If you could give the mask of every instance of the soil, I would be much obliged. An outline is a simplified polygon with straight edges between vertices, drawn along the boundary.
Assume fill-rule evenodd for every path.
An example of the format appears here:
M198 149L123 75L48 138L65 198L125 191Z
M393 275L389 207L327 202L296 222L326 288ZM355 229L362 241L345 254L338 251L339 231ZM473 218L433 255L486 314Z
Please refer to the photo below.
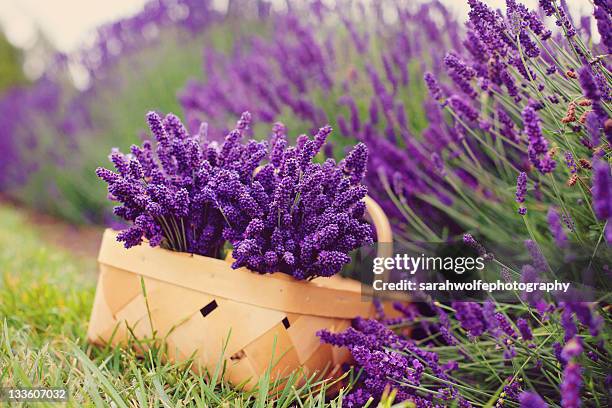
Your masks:
M48 215L36 212L23 206L0 197L0 205L9 206L17 209L34 229L39 232L42 238L46 241L52 244L69 251L76 255L91 258L97 258L99 248L104 228L99 226L74 225Z

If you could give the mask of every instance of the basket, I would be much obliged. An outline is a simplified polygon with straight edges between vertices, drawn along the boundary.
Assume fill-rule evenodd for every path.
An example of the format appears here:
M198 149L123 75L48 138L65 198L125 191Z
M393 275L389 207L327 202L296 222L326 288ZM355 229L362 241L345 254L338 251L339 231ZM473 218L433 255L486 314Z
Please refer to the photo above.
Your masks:
M193 356L195 372L213 371L221 361L225 363L225 380L250 390L269 368L272 380L280 377L302 367L306 375L318 372L333 376L333 370L350 357L347 351L320 342L315 333L324 328L334 332L346 329L354 316L372 316L374 306L362 297L359 282L337 276L301 282L283 273L260 275L244 268L232 269L228 261L141 245L127 250L116 239L116 232L109 229L104 232L98 259L100 272L88 332L88 341L97 344L125 345L130 336L145 340L154 336L165 341L167 348L167 358L171 361L184 361ZM366 198L368 213L376 228L379 242L392 242L391 229L385 214L373 200ZM379 246L379 250L390 251L390 245Z

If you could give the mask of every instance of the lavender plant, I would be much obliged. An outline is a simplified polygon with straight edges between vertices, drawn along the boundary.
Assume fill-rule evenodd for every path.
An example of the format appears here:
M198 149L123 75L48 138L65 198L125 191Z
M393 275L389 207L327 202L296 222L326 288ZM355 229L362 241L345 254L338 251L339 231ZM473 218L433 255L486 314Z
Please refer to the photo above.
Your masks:
M380 315L379 320L355 319L351 328L341 333L319 332L322 342L349 349L355 362L353 384L342 404L348 407L374 406L380 402L405 402L406 406L425 407L453 406L464 407L579 407L583 401L586 406L606 407L612 400L610 393L612 360L609 347L610 325L609 313L595 304L574 302L554 304L540 299L544 307L539 309L514 305L497 305L490 300L484 303L456 302L448 306L436 303L406 305L395 302L394 307L401 312L401 317L390 318ZM393 398L389 401L389 389Z
M212 8L209 1L174 0L149 1L141 12L99 28L93 42L69 54L58 53L49 61L41 78L30 84L13 88L0 95L0 104L6 114L4 125L0 131L0 141L4 154L0 175L0 191L15 200L73 222L105 223L111 221L110 212L104 197L92 182L92 168L103 162L105 146L136 142L143 125L133 119L149 106L166 111L178 109L175 93L187 76L197 73L200 58L197 52L210 29L225 16ZM176 47L192 41L192 47Z
M251 113L245 112L221 145L207 140L205 123L198 134L190 135L177 117L169 113L164 119L152 111L146 117L157 144L147 140L140 146L133 145L129 156L114 150L109 157L117 172L99 167L96 174L108 184L109 199L122 203L114 208L114 213L132 225L120 232L117 238L127 248L141 244L145 238L152 247L160 245L173 250L218 257L227 240L234 246L234 269L243 266L260 273L283 272L300 279L335 275L350 261L349 252L373 241L371 227L364 219L365 205L362 200L367 192L361 181L365 173L367 150L361 143L339 166L330 158L324 164L312 162L332 129L328 126L321 129L312 140L303 134L297 147L288 147L283 124L275 124L274 141L268 162L256 172L267 153L267 142L241 141L251 122Z
M610 133L609 128L610 75L605 60L605 42L587 48L590 20L581 28L575 28L565 8L553 1L540 1L542 15L512 0L508 0L505 15L496 12L480 1L470 0L470 17L465 42L466 54L449 53L445 59L450 85L430 74L424 75L431 95L438 103L442 120L429 126L447 137L441 153L430 154L432 165L442 159L446 171L443 178L424 182L435 183L447 202L438 197L424 198L431 204L443 210L463 228L476 231L490 242L508 243L519 232L547 250L566 240L595 248L600 240L610 236L607 211L594 211L599 206L605 207L609 176ZM602 39L609 35L601 11L606 9L606 2L595 2ZM553 17L560 30L554 33L546 28L545 16ZM395 192L399 201L406 191ZM518 208L513 211L511 201L516 201ZM593 170L594 164L601 173Z
M302 130L314 130L318 123L331 123L338 131L326 150L327 156L342 155L355 138L369 146L371 152L366 179L370 192L396 222L393 227L400 231L407 230L401 212L388 197L386 184L410 185L415 193L436 193L436 189L420 181L430 168L429 156L416 141L428 122L440 120L435 109L422 104L426 91L419 78L427 67L440 74L442 67L438 62L448 44L462 50L462 45L458 42L460 27L449 12L437 1L412 7L407 4L391 1L349 4L342 1L330 6L318 1L294 3L289 12L273 14L272 33L242 39L228 56L205 49L205 80L190 81L180 95L189 126L194 128L203 117L212 118L211 137L222 135L228 115L255 105L253 113L259 120L270 122L280 120ZM432 207L419 202L412 210L436 222L447 223L448 218ZM431 132L422 137L433 146L439 146L438 134ZM383 174L391 183L381 183L379 173ZM414 193L409 199L415 201Z
M481 1L470 0L470 18L464 43L466 53L449 53L444 60L450 82L427 73L423 78L440 108L440 120L430 123L429 130L441 135L444 141L437 150L415 141L435 171L420 178L423 183L438 188L438 194L416 194L421 199L443 211L462 228L482 237L483 242L507 246L521 236L532 259L516 271L502 265L504 279L520 278L524 282L537 282L540 273L563 261L559 251L568 247L568 241L585 249L592 257L609 257L610 161L610 84L612 77L607 67L610 9L606 2L595 1L595 18L602 42L593 45L590 29L591 19L582 20L583 27L576 27L564 6L554 1L540 1L541 13L535 12L514 1L508 0L505 14L493 10ZM320 333L323 341L352 350L359 376L347 401L350 407L377 403L386 396L385 389L394 389L395 400L418 406L470 406L573 407L584 406L608 406L611 402L610 316L607 296L597 302L517 294L515 304L459 302L418 306L426 311L422 314L398 305L407 318L373 321L355 320L354 327L341 334ZM407 187L390 185L389 193L407 217L416 218L409 198L415 191ZM444 231L433 223L414 223L413 233L421 234L428 226L433 238L445 239ZM494 263L500 263L469 233L463 240ZM559 28L554 33L548 29L543 16L552 17ZM609 272L606 265L595 273L606 277Z

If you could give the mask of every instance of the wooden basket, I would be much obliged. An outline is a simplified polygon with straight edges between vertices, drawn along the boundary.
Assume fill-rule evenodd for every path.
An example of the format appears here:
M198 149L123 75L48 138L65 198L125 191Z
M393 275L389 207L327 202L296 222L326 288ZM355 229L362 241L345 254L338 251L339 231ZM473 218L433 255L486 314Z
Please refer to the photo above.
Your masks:
M283 273L260 275L243 268L234 270L227 261L141 245L127 250L116 239L116 231L105 230L98 259L100 272L87 338L97 344L123 345L132 333L139 339L152 338L152 328L157 337L165 340L170 361L183 361L194 355L196 372L213 371L222 357L226 365L225 378L235 385L242 384L250 390L270 366L274 354L274 364L271 373L272 378L283 376L300 367L308 374L328 369L330 373L349 358L347 351L321 343L315 332L319 330L343 331L354 316L372 316L373 305L362 298L359 282L339 277L319 278L309 282L296 280ZM385 214L373 200L366 198L368 212L376 228L379 242L392 242L391 229ZM146 288L146 300L142 289L141 278ZM384 245L384 252L390 251L390 245Z

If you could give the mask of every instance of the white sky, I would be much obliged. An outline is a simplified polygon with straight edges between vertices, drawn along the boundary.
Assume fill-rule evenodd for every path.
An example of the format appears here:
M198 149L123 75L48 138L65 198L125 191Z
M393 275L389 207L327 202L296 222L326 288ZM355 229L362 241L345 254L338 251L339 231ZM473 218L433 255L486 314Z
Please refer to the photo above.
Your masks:
M28 48L35 40L37 30L41 30L56 48L65 52L74 50L81 44L88 39L96 26L135 13L141 9L147 0L0 0L0 24L8 35L10 41L23 48ZM441 1L453 9L462 20L466 18L468 9L466 0L443 0ZM590 12L592 6L589 0L567 0L572 12ZM493 7L501 7L505 6L505 0L484 0ZM523 0L522 2L531 8L537 7L537 0ZM214 2L222 6L228 0L217 0Z

